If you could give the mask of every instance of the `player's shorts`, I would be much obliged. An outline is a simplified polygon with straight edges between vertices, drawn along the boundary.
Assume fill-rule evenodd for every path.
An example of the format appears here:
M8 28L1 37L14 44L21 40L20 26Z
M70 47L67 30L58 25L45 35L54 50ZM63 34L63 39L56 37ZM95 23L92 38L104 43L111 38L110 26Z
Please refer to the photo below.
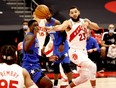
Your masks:
M37 63L33 63L23 62L22 67L23 67L28 71L31 76L32 79L35 83L41 80L42 77L46 75L42 72L40 65Z
M70 48L69 51L69 57L71 61L77 65L78 65L84 61L87 62L85 61L90 61L90 59L89 59L85 49L81 50Z
M70 63L69 54L68 53L69 47L67 42L65 42L64 45L64 50L61 52L59 52L58 48L60 47L58 46L54 46L53 54L57 56L59 57L57 58L62 58L63 55L64 57L65 58L55 61L55 63Z
M54 64L57 63L63 63L61 64L65 63L68 63L69 65L70 61L69 57L66 53L66 55L63 59L55 61ZM64 55L64 54L63 53L63 55ZM60 58L60 57L59 56L59 58Z

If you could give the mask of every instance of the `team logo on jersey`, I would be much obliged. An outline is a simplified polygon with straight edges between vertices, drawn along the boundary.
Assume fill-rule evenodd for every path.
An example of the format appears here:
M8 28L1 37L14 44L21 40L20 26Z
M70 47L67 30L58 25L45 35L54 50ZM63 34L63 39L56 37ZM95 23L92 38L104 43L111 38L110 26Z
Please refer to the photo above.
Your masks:
M78 59L78 55L74 53L73 55L72 53L72 57L75 61L76 60Z

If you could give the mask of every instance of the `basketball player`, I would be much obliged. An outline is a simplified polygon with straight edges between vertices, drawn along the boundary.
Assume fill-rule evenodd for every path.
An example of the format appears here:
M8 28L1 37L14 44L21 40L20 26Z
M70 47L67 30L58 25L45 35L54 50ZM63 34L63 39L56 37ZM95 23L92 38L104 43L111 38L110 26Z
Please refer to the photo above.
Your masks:
M46 47L48 40L49 42L49 34L51 38L52 38L54 47L53 51L53 55L55 55L59 57L57 58L62 58L64 59L60 59L54 62L54 67L53 65L54 69L54 87L52 88L58 88L58 82L60 71L60 67L59 69L60 64L60 62L62 66L64 71L66 74L68 78L69 83L73 82L72 81L72 73L69 65L70 63L70 61L68 53L69 48L68 43L66 39L66 35L65 31L51 31L50 33L49 31L48 37L47 35L44 46L45 49L45 45ZM53 14L51 8L50 11L51 13L47 19L46 17L47 23L46 21L46 26L50 26L59 25L60 23L58 20L52 17Z
M96 65L88 58L86 50L86 42L87 36L86 38L87 31L87 27L90 27L91 29L98 30L99 28L99 27L96 23L92 22L88 19L87 18L83 19L80 18L80 11L76 6L72 6L69 10L69 13L70 19L65 21L60 25L57 25L53 27L45 27L44 29L48 31L58 31L65 30L67 34L67 37L70 48L69 51L70 60L78 66L80 67L79 74L80 72L80 76L74 79L74 81L72 81L72 83L65 88L71 88L75 86L79 86L78 85L83 83L90 79L91 84L92 88L95 88L96 86Z
M30 74L33 80L37 85L39 88L52 88L52 81L46 76L45 75L42 71L40 66L39 61L41 58L38 54L39 46L39 42L37 38L37 34L39 30L38 26L38 22L35 20L30 20L28 23L28 25L30 32L28 32L24 39L23 44L23 60L22 67L26 68ZM55 56L53 57L52 58L52 59L56 57ZM51 58L48 59L51 60Z
M5 45L3 46L2 46L1 50L0 54L1 52L0 65L0 88L24 88L24 86L27 88L38 88L32 80L29 74L26 69L23 68L16 64L17 58L16 51L17 53L16 49L17 50L15 46L11 45Z

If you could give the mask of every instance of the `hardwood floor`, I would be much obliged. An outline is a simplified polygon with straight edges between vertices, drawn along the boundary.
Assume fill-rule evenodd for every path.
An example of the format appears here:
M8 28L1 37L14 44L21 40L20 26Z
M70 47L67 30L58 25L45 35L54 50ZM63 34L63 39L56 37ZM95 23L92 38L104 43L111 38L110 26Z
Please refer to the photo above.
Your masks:
M96 78L97 83L95 84L97 84L96 87L97 88L116 88L116 71L109 71L107 72L97 72L97 76L96 74L97 80ZM82 84L77 87L73 87L76 88L92 88L89 81L86 82ZM59 88L64 88L64 86L68 84L68 82L64 82L60 79L59 78L59 83L58 84ZM46 74L53 82L53 75L54 77L53 73L46 73ZM77 77L79 74L73 74L73 78Z

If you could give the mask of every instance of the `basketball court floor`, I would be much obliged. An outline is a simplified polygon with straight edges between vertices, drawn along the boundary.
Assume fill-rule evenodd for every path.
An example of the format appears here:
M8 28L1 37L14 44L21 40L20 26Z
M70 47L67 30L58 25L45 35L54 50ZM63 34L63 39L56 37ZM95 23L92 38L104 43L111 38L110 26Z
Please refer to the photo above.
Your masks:
M97 83L96 88L116 88L116 71L114 72L103 72L99 73L101 72L97 73L96 85ZM73 88L92 88L89 81L88 81L84 83L79 85L79 86ZM59 88L65 88L65 87L68 83L69 82L65 82L60 79L59 80L59 85L58 83ZM51 78L52 82L53 80L53 73L48 73L50 74L46 74L47 76ZM79 74L73 74L73 78L77 77Z

